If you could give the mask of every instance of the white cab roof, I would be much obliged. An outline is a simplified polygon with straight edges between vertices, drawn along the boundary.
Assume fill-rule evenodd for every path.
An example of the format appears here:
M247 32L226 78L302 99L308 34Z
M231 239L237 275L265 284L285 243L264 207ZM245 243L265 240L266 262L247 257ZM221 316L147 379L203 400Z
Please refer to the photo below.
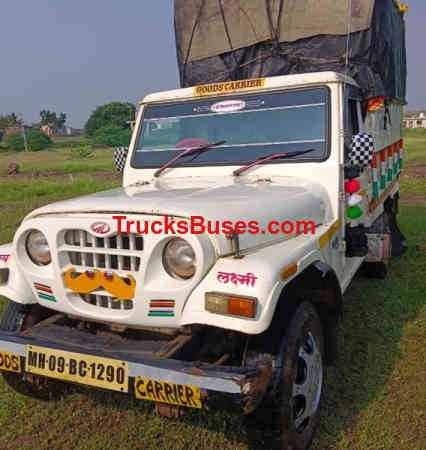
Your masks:
M281 88L300 87L315 85L320 85L343 82L357 87L358 86L353 79L345 75L335 72L316 72L312 73L289 75L264 78L264 87L247 90L237 90L224 94L213 93L212 96L217 96L232 95L251 92ZM159 102L200 97L194 95L195 87L186 88L173 90L150 94L145 97L141 103L154 102ZM209 96L203 96L204 98Z

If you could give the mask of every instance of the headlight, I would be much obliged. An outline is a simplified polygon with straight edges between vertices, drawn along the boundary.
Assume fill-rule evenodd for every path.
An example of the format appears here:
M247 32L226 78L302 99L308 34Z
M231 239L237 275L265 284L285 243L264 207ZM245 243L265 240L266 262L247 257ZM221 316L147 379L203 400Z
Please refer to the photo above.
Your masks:
M174 238L165 247L163 255L163 263L166 270L172 277L182 279L188 279L194 276L196 269L196 258L195 253L191 245L183 239L179 238Z
M26 249L28 254L30 258L36 265L43 266L50 264L51 260L51 255L48 243L46 238L43 233L37 230L32 230L28 235L26 241Z

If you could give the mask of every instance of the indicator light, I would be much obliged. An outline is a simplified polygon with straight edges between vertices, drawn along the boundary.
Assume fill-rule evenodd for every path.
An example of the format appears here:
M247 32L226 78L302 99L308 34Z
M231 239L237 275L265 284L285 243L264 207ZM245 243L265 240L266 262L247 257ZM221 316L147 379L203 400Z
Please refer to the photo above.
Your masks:
M257 303L257 298L238 296L227 294L212 292L205 294L205 310L218 314L230 315L251 318L255 318Z
M289 266L288 266L282 270L281 275L282 280L284 281L291 277L293 275L297 273L298 268L296 263Z

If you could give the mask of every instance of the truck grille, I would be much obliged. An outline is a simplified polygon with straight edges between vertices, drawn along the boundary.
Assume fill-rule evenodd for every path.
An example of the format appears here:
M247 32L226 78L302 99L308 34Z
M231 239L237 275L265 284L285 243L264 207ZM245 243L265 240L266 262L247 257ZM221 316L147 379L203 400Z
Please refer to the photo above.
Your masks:
M80 294L80 298L86 303L95 306L108 309L117 310L129 310L133 309L133 300L120 301L118 298L113 297L106 293L106 295L90 294Z
M127 274L132 273L135 277L140 268L141 258L134 253L143 251L143 237L133 234L126 234L114 235L103 238L95 236L85 230L73 229L65 231L64 236L65 248L60 252L66 254L67 258L60 258L62 265L71 266L76 269L76 274L80 274L88 270L95 269L101 269L104 271L114 271L121 276L123 280L127 280ZM81 294L69 293L70 299L77 297L84 302L89 305L104 309L121 311L133 309L133 300L122 301L100 288L89 294Z
M90 268L132 271L137 272L140 267L140 258L134 255L135 251L143 251L143 238L137 235L131 234L125 234L115 235L104 238L97 237L83 230L67 230L64 237L65 244L70 247L76 247L67 251L71 264L75 266Z

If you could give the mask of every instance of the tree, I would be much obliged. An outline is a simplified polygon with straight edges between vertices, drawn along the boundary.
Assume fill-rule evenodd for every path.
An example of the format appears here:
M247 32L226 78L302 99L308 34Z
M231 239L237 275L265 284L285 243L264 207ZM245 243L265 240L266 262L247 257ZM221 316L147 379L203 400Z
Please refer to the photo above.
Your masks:
M12 113L5 115L0 115L0 129L5 129L12 126L18 126L22 125L22 120L18 119L16 113L12 112Z
M55 129L59 129L63 127L66 121L66 113L61 112L58 117L56 113L56 112L51 111L47 110L41 110L40 113L41 120L40 124L43 125L50 125L54 127Z
M39 130L33 130L35 129L29 131L27 135L27 142L29 151L38 151L49 148L52 143L51 139ZM24 139L22 133L18 132L13 134L6 136L4 140L4 145L8 150L21 151L25 150Z
M50 138L45 134L39 130L31 130L28 134L27 138L28 144L28 150L31 151L38 151L42 150L47 149L51 146L52 142Z
M23 133L18 132L6 136L4 137L3 142L4 147L8 150L21 151L25 150L25 146L24 141L22 134Z
M125 146L129 146L131 138L131 129L125 129L119 126L115 125L107 125L96 130L90 140L94 144L102 144L106 146L112 147Z
M125 129L131 128L127 122L134 120L136 110L135 105L128 103L112 102L99 107L95 109L89 118L85 126L85 130L88 135L91 136L99 129L108 126L116 126Z

